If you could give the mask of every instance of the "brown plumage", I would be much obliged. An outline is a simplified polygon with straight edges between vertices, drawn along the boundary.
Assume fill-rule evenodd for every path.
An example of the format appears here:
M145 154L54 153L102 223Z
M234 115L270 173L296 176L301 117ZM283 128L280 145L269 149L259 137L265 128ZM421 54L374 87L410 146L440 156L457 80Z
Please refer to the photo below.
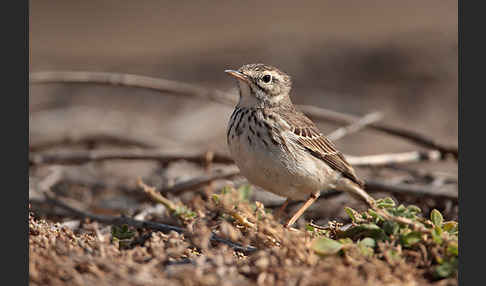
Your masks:
M312 155L322 160L334 169L340 172L343 176L348 178L362 187L365 183L360 179L358 178L355 171L352 167L346 160L341 152L337 150L335 145L321 133L315 124L306 116L301 112L293 108L277 109L272 110L278 113L291 127L291 131L295 134L299 136L298 143Z

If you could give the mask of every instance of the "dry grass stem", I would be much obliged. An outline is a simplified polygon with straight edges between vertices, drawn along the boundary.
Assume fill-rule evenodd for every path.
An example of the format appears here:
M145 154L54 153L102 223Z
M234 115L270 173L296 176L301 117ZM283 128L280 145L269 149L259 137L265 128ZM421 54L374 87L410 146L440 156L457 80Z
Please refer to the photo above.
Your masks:
M175 212L177 209L177 205L168 199L166 198L158 192L157 192L155 188L147 185L143 182L141 178L137 178L137 185L154 201L162 204L168 209L172 212Z

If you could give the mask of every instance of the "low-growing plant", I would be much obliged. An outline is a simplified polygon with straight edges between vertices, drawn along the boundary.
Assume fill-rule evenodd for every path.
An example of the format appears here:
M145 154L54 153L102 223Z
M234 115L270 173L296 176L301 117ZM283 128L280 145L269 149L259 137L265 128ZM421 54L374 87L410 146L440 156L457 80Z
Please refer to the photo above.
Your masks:
M378 243L385 243L390 246L394 246L404 250L423 252L425 248L428 254L423 257L431 261L424 261L423 265L430 265L428 271L436 279L451 277L457 274L458 254L458 223L454 221L444 221L442 214L436 209L432 210L428 219L421 216L421 209L413 205L406 206L402 204L397 206L391 198L377 200L375 209L370 209L361 213L346 206L345 211L353 222L348 227L337 229L331 237L331 231L317 238L311 244L312 249L318 254L325 255L344 253L349 248L356 247L366 256L376 255ZM405 252L392 251L381 255L396 257L392 259L407 259ZM309 231L316 231L312 228L308 228Z

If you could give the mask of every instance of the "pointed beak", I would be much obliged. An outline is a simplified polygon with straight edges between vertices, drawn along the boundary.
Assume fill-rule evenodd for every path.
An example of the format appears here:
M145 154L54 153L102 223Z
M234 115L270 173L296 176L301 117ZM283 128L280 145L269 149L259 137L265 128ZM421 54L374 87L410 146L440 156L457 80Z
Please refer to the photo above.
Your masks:
M248 83L250 83L250 81L248 77L242 73L238 71L234 70L225 70L225 74L226 73L231 76L236 78L237 79L242 80Z

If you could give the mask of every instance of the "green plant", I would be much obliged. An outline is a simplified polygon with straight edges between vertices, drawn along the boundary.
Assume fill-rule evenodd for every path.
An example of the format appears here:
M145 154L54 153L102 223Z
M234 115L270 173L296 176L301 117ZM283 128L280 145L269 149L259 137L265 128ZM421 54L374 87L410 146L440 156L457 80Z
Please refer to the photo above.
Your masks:
M411 251L427 251L426 259L430 259L423 265L430 265L429 272L437 279L450 277L457 274L458 244L458 223L454 221L444 221L442 214L437 210L432 210L428 219L421 216L421 209L413 205L406 206L402 204L398 205L390 198L376 200L376 208L360 213L346 206L345 210L352 222L351 226L334 230L334 237L328 237L330 233L315 239L311 246L316 253L329 255L345 251L352 246L357 247L363 255L370 256L374 254L377 244L382 243ZM394 255L399 259L401 254L395 251ZM308 228L308 231L315 231L314 229Z

